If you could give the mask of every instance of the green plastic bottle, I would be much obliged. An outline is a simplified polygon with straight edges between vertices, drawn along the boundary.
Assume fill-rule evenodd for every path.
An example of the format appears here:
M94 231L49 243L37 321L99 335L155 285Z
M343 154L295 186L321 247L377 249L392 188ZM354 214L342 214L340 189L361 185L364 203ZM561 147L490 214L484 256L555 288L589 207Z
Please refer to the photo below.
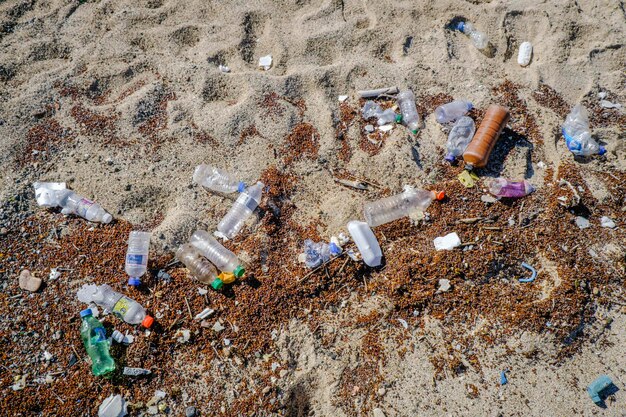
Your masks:
M92 373L97 376L105 375L114 371L116 366L114 359L110 356L109 349L110 343L106 337L106 331L101 322L93 317L92 309L87 309L80 312L82 322L80 331L82 340L89 355L92 361Z

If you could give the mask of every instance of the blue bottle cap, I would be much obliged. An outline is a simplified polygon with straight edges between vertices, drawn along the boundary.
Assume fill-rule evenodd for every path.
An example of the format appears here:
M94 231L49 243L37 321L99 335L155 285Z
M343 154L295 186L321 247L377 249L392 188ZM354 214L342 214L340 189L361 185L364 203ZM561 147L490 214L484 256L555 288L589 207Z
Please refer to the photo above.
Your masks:
M139 277L130 277L128 281L128 285L131 286L139 286L141 283L141 281Z
M465 22L461 21L456 24L456 29L462 32L464 32L465 26Z
M598 156L599 155L603 155L607 152L606 151L605 147L601 146L599 146Z
M238 186L238 190L236 190L240 193L241 193L245 190L246 186L244 182L239 182Z
M91 309L89 307L88 309L82 310L80 313L80 317L83 318L87 316L91 316L93 314Z

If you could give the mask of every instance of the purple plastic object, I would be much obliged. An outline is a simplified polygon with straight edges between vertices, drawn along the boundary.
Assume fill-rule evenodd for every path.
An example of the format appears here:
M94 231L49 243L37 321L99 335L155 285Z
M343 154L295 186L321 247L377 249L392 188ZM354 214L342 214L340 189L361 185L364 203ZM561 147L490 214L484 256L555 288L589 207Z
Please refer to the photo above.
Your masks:
M516 198L523 197L531 193L536 189L528 182L524 180L520 181L511 181L504 178L497 178L486 181L490 193L497 197Z

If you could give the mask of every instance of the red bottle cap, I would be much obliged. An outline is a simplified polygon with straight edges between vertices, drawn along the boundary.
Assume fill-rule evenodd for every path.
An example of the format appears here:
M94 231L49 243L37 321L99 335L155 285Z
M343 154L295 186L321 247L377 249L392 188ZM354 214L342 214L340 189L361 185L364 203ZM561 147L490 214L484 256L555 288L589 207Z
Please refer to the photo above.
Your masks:
M444 199L445 198L445 194L444 191L435 191L436 199L440 201Z
M144 327L148 329L152 326L154 322L154 318L148 315L146 315L146 316L142 322L141 325Z

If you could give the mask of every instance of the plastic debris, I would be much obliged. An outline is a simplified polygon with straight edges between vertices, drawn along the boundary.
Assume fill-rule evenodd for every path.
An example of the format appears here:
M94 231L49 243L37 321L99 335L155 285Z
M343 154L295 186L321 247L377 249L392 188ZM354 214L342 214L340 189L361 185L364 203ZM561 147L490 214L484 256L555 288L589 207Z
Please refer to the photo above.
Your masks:
M342 95L338 96L338 102L343 102L347 100L348 98L348 96L346 95Z
M202 255L210 261L217 268L222 271L231 273L235 275L235 277L240 278L244 275L245 270L241 262L234 253L225 247L207 232L203 230L196 230L190 238L190 243L198 249Z
M120 331L116 330L114 330L111 336L112 340L113 340L120 344L124 344L126 345L130 344L134 342L134 336L128 334L124 335Z
M92 373L96 376L105 375L114 371L116 367L115 362L109 352L110 343L106 336L106 331L101 322L93 317L91 309L87 309L80 312L80 316L82 321L80 330L81 338L92 363Z
M393 95L398 93L399 91L398 87L394 86L392 87L388 87L379 89L367 90L359 90L358 93L359 97L364 98L374 98L383 95Z
M466 115L473 107L473 105L470 101L466 100L455 100L451 102L444 104L440 106L435 109L435 117L438 123L443 124L454 122Z
M206 295L208 292L208 290L204 288L198 288L198 291L199 295Z
M367 223L353 220L353 221L348 222L347 227L362 257L365 264L371 267L376 267L380 265L382 261L382 251L378 242L375 236Z
M602 216L600 220L601 222L601 226L607 228L613 229L616 227L616 223L610 218L606 216Z
M393 109L389 109L383 110L380 105L373 101L367 100L362 109L362 115L364 119L377 118L377 122L378 126L381 126L401 120L401 116L397 115Z
M237 235L243 226L246 220L253 212L256 209L260 202L264 185L263 183L257 182L256 184L249 187L241 193L228 212L218 224L217 229L228 238L230 239Z
M606 98L607 94L606 92L599 92L597 95L599 99L603 99Z
M196 167L191 181L215 192L226 193L242 192L245 188L245 183L239 180L235 174L226 171L206 164L201 164Z
M34 182L33 185L35 192L36 201L39 206L48 207L55 207L59 205L57 191L66 190L66 183L62 182Z
M477 49L482 50L487 48L489 44L489 40L487 36L483 33L475 29L471 23L462 21L458 22L455 28L468 36L473 44Z
M197 415L197 411L195 407L191 406L190 406L185 409L185 417L196 417Z
M52 268L49 275L49 280L51 281L57 279L61 274L58 270L57 268Z
M495 203L498 200L494 196L486 194L480 196L480 198L482 202L489 204Z
M99 205L90 200L79 195L73 191L66 189L65 183L43 183L35 182L33 185L35 189L35 194L38 205L46 207L62 207L62 214L73 214L93 222L99 222L107 224L112 221L112 216L108 213Z
M224 330L225 328L221 323L219 320L218 321L217 320L211 329L217 333L218 333Z
M417 189L406 185L403 192L395 195L374 201L368 202L364 204L364 217L370 227L374 227L379 226L409 215L412 211L425 211L434 200L442 200L445 196L444 192L438 191L432 191Z
M211 316L211 315L216 311L210 308L205 308L204 310L195 316L195 319L198 320L202 320Z
M392 130L394 126L389 124L388 125L384 125L379 127L379 131L383 132L387 132Z
M452 164L456 158L461 156L473 138L475 131L475 124L472 118L465 116L461 116L455 123L449 133L446 145L447 153L444 159Z
M407 321L401 318L398 318L397 321L405 328L403 329L408 329L409 326L408 325Z
M505 197L506 198L520 198L526 196L536 190L527 180L513 181L503 178L493 178L485 181L486 186L491 194L499 198Z
M190 330L186 329L181 329L176 332L177 337L178 335L177 340L179 343L185 343L189 342L191 335L191 334Z
M517 280L521 283L528 283L532 282L536 279L537 275L537 271L530 265L524 262L520 265L524 268L528 270L532 273L531 277L527 278L521 278Z
M576 225L581 229L584 229L590 227L590 223L589 220L581 216L577 216L575 220Z
M366 132L370 133L374 132L375 129L373 125L369 124L365 126L364 129Z
M611 109L616 108L614 109L618 109L622 107L622 105L618 103L613 103L607 100L601 100L600 102L600 106L604 108Z
M232 70L227 66L223 65L219 65L219 71L223 73L228 73Z
M92 285L85 284L77 293L78 299L82 302L87 304L92 302L110 311L117 317L130 324L140 324L146 328L150 328L155 320L152 317L146 314L146 310L136 301L114 291L108 284L98 285L90 284Z
M43 281L40 279L33 276L29 270L26 269L20 272L18 282L21 289L31 292L36 292L41 286Z
M461 183L463 185L467 188L473 188L476 182L479 178L477 174L472 171L470 171L464 170L464 171L460 173L457 177Z
M482 120L472 140L463 153L463 158L466 164L465 168L469 170L476 168L481 168L486 166L490 155L503 130L508 122L510 116L508 107L506 107L493 104L488 107Z
M601 392L614 385L611 378L605 375L602 375L591 383L587 388L587 391L591 399L598 405L602 404Z
M172 279L171 275L167 273L167 272L163 270L159 270L157 274L157 278L161 280L166 283L170 283Z
M179 247L174 256L185 265L193 277L194 277L200 282L208 284L215 290L220 290L223 286L223 282L218 277L217 270L207 259L203 257L200 251L196 247L189 243L187 243Z
M521 44L519 48L518 56L517 61L519 65L524 67L529 65L532 57L533 47L531 43L526 41Z
M446 279L439 279L439 287L437 291L437 293L446 292L451 288L450 280Z
M442 237L435 238L433 242L435 247L437 251L444 250L452 250L457 247L461 245L461 241L457 233L453 232L446 235Z
M506 374L507 370L502 370L500 373L500 385L506 385L508 382L508 378L507 380Z
M23 390L26 386L26 380L27 374L25 374L20 376L16 376L14 379L14 383L11 387L13 391L18 391Z
M587 110L581 104L577 104L567 116L565 121L562 126L562 133L566 141L567 148L575 155L580 156L589 156L595 154L603 155L607 151L604 147L599 145L591 136L589 124L589 116Z
M401 112L402 122L413 134L417 133L420 126L420 119L418 111L417 111L414 93L410 90L406 90L401 92L397 96L397 101Z
M270 69L272 65L273 60L272 59L272 55L268 55L261 57L259 60L259 67L263 68L266 71Z
M137 376L150 375L151 371L149 369L139 368L128 367L124 367L123 372L124 375L131 376Z
M120 394L116 395L112 395L108 397L103 401L99 407L98 412L98 417L123 417L127 415L127 405L125 401Z
M131 231L129 236L126 256L125 261L125 270L129 277L128 282L128 286L138 286L141 284L140 277L144 275L147 271L147 266L151 234L150 232L135 231Z

